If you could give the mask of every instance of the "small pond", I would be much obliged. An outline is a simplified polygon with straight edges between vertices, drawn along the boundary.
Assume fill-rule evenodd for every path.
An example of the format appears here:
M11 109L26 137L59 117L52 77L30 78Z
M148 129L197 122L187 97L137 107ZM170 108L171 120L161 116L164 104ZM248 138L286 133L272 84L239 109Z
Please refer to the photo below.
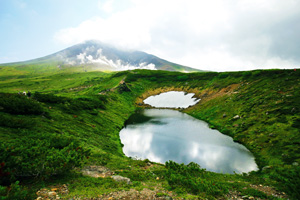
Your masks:
M133 114L128 120L125 127L120 132L120 137L121 141L124 145L123 150L126 156L133 157L140 159L148 159L155 162L164 163L167 161L172 160L178 163L183 163L187 164L191 162L197 163L203 168L205 168L209 171L224 173L245 173L258 169L253 156L243 145L233 142L232 138L223 134L216 130L210 129L206 122L196 119L184 113L175 110L165 109L145 109Z

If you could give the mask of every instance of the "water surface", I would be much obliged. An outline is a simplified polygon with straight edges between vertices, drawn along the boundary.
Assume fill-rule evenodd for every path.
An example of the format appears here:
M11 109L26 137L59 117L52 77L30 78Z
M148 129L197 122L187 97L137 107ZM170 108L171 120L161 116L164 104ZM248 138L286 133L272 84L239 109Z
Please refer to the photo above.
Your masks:
M251 153L243 145L233 142L232 138L221 133L219 131L210 129L207 123L175 110L161 109L147 109L131 116L127 122L126 127L120 131L121 142L124 144L123 151L127 156L134 157L141 159L148 159L155 162L164 163L167 161L172 160L178 163L183 163L187 164L191 162L196 162L203 168L213 172L232 173L234 172L239 173L257 170L257 166Z
M186 108L194 105L200 101L200 99L194 98L194 93L188 93L181 91L171 91L169 92L161 93L161 94L153 96L151 96L145 99L144 102L145 103L157 108Z

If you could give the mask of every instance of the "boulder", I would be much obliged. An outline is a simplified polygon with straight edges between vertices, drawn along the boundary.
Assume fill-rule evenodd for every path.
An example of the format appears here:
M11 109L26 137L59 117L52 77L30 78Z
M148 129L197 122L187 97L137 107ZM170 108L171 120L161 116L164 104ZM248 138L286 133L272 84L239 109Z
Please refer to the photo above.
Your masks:
M269 136L271 137L275 137L277 135L274 133L270 133Z
M103 166L87 166L85 167L81 170L81 171L83 175L92 177L97 178L101 177L102 178L109 177L115 173L113 172L109 169Z
M36 200L56 200L60 199L60 198L56 192L52 191L49 190L44 188L44 189L39 190L36 194L38 195L36 196L38 196Z
M131 91L125 82L124 82L117 87L119 92L120 93L127 92L131 92Z
M236 115L232 118L235 119L239 119L241 117L238 115Z
M262 169L262 171L264 171L268 170L272 168L272 166L264 166Z
M115 176L111 176L115 181L120 182L126 182L128 184L132 183L131 182L129 178L120 176L121 175L113 175Z

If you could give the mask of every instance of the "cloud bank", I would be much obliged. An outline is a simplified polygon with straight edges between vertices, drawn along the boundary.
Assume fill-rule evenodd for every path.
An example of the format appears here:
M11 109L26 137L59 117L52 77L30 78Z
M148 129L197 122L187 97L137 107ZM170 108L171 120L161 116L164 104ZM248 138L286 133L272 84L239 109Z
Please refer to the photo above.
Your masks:
M299 68L300 39L298 35L300 31L300 1L294 0L214 0L210 1L198 0L161 0L131 0L129 8L121 10L117 8L116 1L109 0L101 4L103 11L110 14L106 17L96 16L81 23L77 26L63 29L57 32L54 37L56 41L70 45L92 39L99 40L122 48L142 50L173 62L191 67L208 70L225 71L273 68Z

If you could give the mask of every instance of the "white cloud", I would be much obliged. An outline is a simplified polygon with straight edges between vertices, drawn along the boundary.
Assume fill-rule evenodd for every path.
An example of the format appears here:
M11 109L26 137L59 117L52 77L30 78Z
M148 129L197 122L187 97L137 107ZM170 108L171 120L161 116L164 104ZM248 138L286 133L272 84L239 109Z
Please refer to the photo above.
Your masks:
M296 60L300 50L292 41L298 40L297 32L300 27L295 26L280 28L293 20L299 23L300 15L300 1L292 0L265 0L215 0L209 1L205 0L151 0L131 0L132 6L125 10L114 12L118 4L112 0L99 4L102 10L110 12L110 16L106 18L97 17L84 21L76 27L72 27L61 30L54 35L56 40L69 45L92 39L95 39L124 48L142 50L173 62L202 69L222 71L227 70L242 70L258 68L282 67L283 62L286 68L293 68L300 60ZM285 33L288 31L292 32L289 36ZM286 42L277 42L280 40L286 40Z
M136 19L136 15L128 15L125 13L119 13L105 20L105 19L98 17L85 21L78 26L79 27L64 29L62 30L55 35L56 39L66 44L72 44L85 41L91 39L95 39L109 43L119 46L126 47L139 48L142 44L149 43L150 36L149 35L149 31L147 25L140 19Z
M114 9L113 7L114 1L115 0L109 0L105 1L99 1L98 4L99 9L107 13L112 13Z

